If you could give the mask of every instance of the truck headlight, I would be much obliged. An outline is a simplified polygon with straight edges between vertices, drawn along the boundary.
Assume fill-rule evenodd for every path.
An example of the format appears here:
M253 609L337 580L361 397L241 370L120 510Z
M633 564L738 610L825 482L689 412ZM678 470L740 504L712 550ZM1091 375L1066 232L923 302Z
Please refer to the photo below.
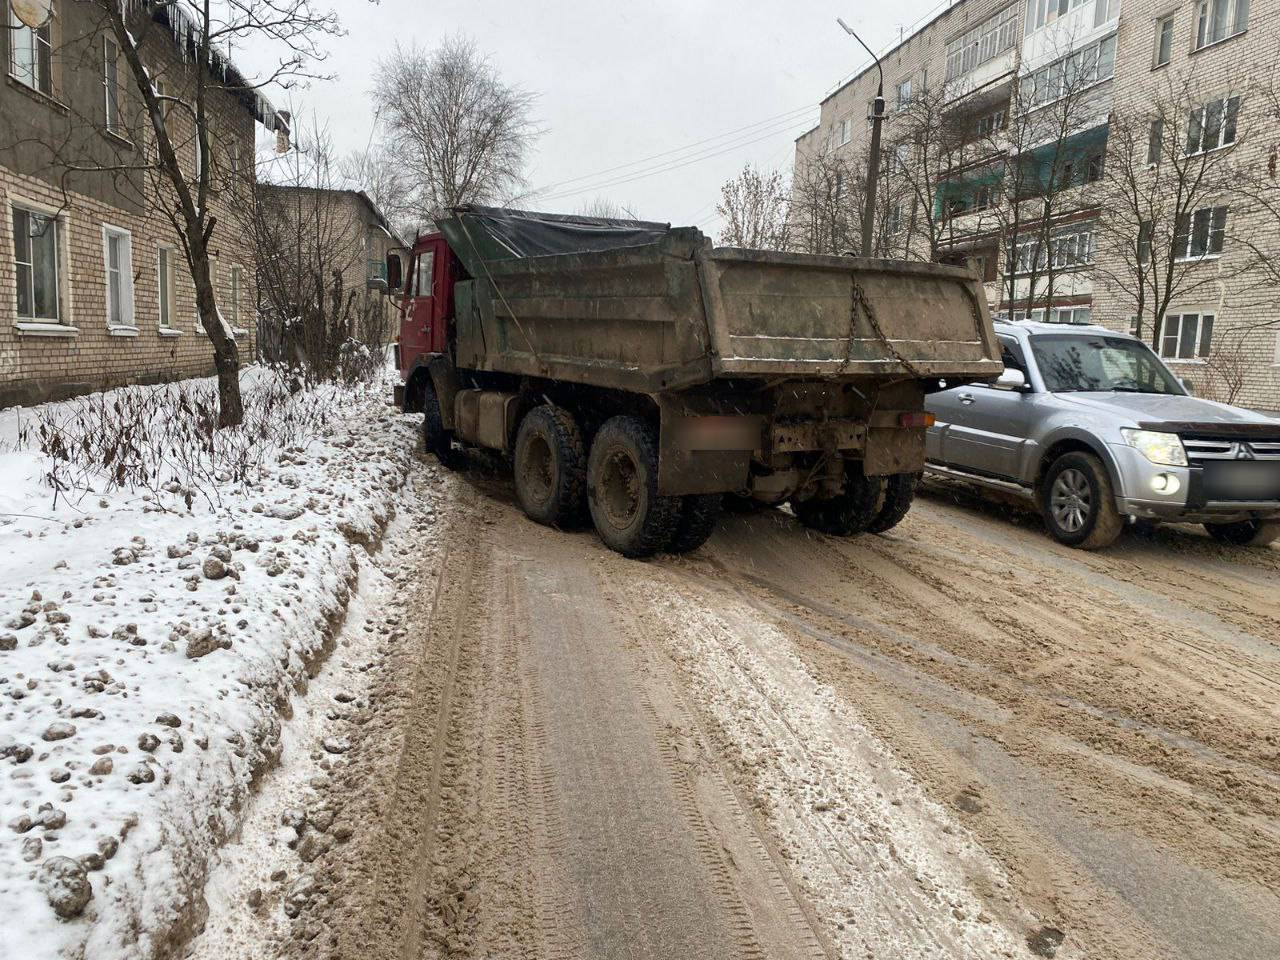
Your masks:
M1187 466L1188 462L1184 447L1177 434L1129 428L1121 428L1121 433L1129 445L1139 451L1147 459L1154 464L1176 466Z

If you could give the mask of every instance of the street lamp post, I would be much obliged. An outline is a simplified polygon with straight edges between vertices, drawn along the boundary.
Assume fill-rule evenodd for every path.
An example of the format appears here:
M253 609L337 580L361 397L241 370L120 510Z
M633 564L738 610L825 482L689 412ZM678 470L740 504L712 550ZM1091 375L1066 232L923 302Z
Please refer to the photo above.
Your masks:
M862 256L871 257L873 250L873 229L876 205L876 195L880 163L881 128L884 115L885 102L883 92L883 72L879 58L841 18L837 18L838 24L861 45L872 58L877 68L879 79L871 117L872 129L866 186L866 201L862 226Z

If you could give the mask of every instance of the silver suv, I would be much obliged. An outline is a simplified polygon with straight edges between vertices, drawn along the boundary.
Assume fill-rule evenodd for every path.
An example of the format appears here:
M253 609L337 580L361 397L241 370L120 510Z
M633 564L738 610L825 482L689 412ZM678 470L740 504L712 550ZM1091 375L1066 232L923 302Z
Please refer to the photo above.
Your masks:
M1127 521L1201 522L1215 539L1237 545L1265 545L1280 536L1280 421L1243 409L1194 397L1141 340L1094 326L1078 327L1031 322L995 323L1006 369L996 383L971 385L937 392L925 402L937 423L927 431L927 471L1022 495L1037 504L1052 535L1065 544L1092 550L1112 543Z

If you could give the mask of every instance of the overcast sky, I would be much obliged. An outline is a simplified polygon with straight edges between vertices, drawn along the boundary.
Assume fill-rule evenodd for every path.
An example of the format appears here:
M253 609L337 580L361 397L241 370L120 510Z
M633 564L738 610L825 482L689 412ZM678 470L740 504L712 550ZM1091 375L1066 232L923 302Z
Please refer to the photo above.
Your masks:
M715 229L719 185L748 163L790 170L794 138L817 122L819 100L868 59L834 21L840 15L877 51L939 5L939 0L732 0L594 0L381 0L333 0L349 35L329 41L328 70L338 78L290 96L308 125L312 114L327 127L340 153L367 145L376 109L371 94L376 61L397 43L432 48L449 33L465 32L489 55L505 80L538 94L534 118L544 132L530 160L528 178L533 188L550 187L526 205L539 209L571 212L597 196L624 204L641 217Z

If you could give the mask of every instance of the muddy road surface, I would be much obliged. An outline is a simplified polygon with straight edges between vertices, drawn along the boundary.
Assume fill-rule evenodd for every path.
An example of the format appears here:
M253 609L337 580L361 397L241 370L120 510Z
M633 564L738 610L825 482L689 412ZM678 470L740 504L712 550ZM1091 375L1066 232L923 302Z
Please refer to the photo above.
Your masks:
M890 534L842 540L811 534L782 511L728 519L706 547L690 557L631 562L602 549L591 532L551 532L524 519L503 480L472 471L445 477L450 503L434 521L432 549L404 549L388 640L368 665L341 748L323 756L311 799L323 812L310 858L271 881L244 876L239 921L215 914L210 924L240 924L243 955L330 958L953 958L1050 957L1230 960L1276 956L1280 931L1280 551L1227 549L1187 530L1127 537L1106 553L1086 554L1053 544L1034 519L942 487L925 491L907 520Z

